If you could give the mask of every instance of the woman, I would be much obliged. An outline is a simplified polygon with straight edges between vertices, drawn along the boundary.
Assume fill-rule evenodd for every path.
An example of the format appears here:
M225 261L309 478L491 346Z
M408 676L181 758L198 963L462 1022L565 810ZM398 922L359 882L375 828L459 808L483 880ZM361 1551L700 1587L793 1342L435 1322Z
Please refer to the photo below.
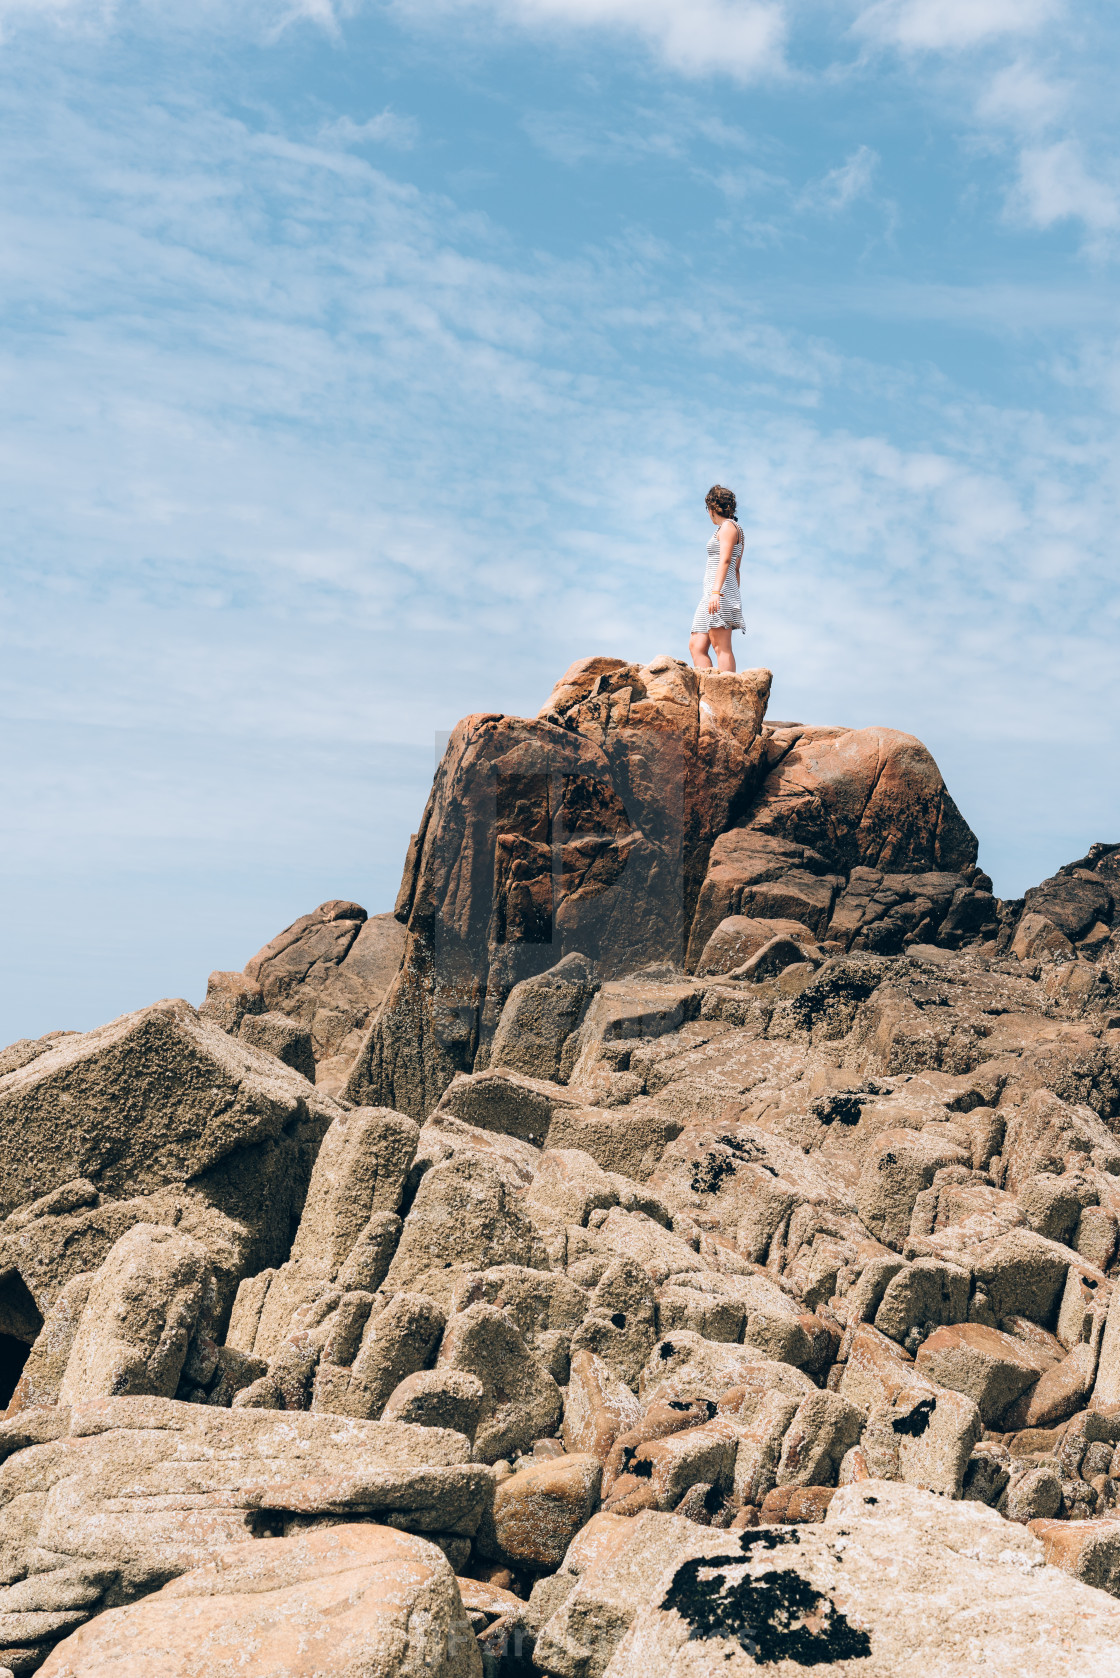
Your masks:
M740 596L740 566L744 543L743 531L736 521L736 497L732 491L716 484L709 491L705 499L710 518L717 528L707 544L707 563L704 581L705 594L696 611L691 628L689 645L694 666L698 669L712 669L710 650L714 648L719 671L735 672L736 665L731 643L732 629L745 629Z

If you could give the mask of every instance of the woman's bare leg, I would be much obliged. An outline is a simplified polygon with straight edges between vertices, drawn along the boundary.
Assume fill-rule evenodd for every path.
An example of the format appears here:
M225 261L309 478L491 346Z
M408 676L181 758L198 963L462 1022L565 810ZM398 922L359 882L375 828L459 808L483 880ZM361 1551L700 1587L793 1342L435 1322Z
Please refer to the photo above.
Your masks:
M713 668L709 653L710 642L708 633L700 632L690 633L689 646L693 664L696 669L709 669Z
M708 634L716 655L716 666L721 671L731 673L736 672L736 664L732 646L732 629L713 627Z

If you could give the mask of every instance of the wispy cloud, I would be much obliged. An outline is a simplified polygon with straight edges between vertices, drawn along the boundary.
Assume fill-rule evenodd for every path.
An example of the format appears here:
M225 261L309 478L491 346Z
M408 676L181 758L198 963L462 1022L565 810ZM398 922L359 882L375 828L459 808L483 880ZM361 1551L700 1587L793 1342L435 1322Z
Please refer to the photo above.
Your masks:
M1031 33L1057 14L1061 0L877 0L859 14L854 27L859 35L909 51L957 52L1000 38Z
M869 195L876 170L880 160L877 151L866 145L861 145L840 165L830 170L818 180L808 184L799 195L798 208L833 214L843 212L856 200Z
M358 122L346 115L341 116L324 123L319 128L317 137L320 144L348 147L359 147L367 145L383 145L399 151L408 151L414 147L419 137L419 125L415 118L401 115L387 108L371 118Z
M634 36L663 64L688 76L720 73L744 81L781 71L787 28L786 10L780 0L396 0L405 16L476 13L533 31L592 33L601 37Z
M1020 155L1018 188L1012 203L1030 225L1046 230L1063 221L1080 221L1092 235L1112 234L1120 224L1120 180L1109 182L1092 173L1086 164L1080 148L1074 140L1067 138L1047 146L1025 148Z

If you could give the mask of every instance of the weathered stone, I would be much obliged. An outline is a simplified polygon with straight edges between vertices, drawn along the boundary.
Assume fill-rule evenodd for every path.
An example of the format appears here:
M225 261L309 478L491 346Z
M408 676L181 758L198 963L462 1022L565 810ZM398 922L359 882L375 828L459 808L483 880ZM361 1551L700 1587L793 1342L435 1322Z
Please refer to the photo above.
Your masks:
M740 1504L759 1507L776 1484L784 1439L798 1409L797 1399L777 1391L762 1394L749 1418L741 1427L734 1471L733 1490ZM727 1413L729 1395L719 1402L721 1412Z
M653 1175L668 1145L682 1133L682 1122L653 1103L634 1102L614 1111L594 1106L579 1106L554 1109L548 1139L549 1149L571 1149L586 1152L606 1173L620 1173L642 1184Z
M794 1525L823 1521L837 1488L816 1485L804 1486L790 1484L781 1486L768 1493L761 1506L760 1517L763 1524L776 1523Z
M1107 1592L1114 1597L1120 1596L1120 1523L1115 1520L1085 1520L1072 1523L1037 1517L1029 1523L1029 1532L1041 1542L1046 1562L1099 1591Z
M548 1134L555 1105L574 1106L576 1102L558 1085L503 1068L456 1076L443 1095L433 1116L449 1115L480 1129L514 1137L541 1148Z
M237 1035L248 1047L273 1056L311 1082L315 1082L315 1064L309 1031L285 1015L277 1013L245 1014L241 1022Z
M138 1225L120 1240L92 1281L59 1389L59 1401L64 1404L96 1397L118 1397L130 1394L174 1397L192 1337L213 1281L205 1251L191 1238L158 1226Z
M953 1503L904 1486L865 1480L834 1493L823 1521L787 1531L770 1529L763 1543L693 1528L695 1536L645 1588L644 1601L609 1667L611 1678L695 1678L712 1670L744 1678L764 1667L860 1673L862 1678L972 1678L980 1670L1008 1678L1036 1669L1040 1647L1053 1678L1107 1678L1120 1619L1117 1604L1044 1566L1041 1544L976 1502ZM712 1542L724 1538L722 1558ZM797 1602L796 1614L778 1605Z
M758 1395L774 1390L798 1397L815 1390L813 1381L801 1371L767 1357L752 1347L705 1341L695 1334L681 1332L657 1343L640 1378L639 1395L646 1406L656 1398L699 1397L715 1401L734 1387L741 1386Z
M561 1566L571 1541L595 1511L603 1465L594 1455L564 1455L545 1462L532 1462L497 1484L492 1516L484 1525L476 1542L481 1554L504 1558L513 1565L552 1571Z
M995 1426L1019 1396L1038 1381L1040 1375L1053 1366L1053 1360L1023 1341L994 1329L977 1324L961 1324L936 1330L917 1351L916 1364L918 1370L943 1387L969 1395L977 1405L985 1425Z
M293 1678L311 1678L325 1671L368 1674L370 1678L481 1678L482 1663L449 1562L433 1543L388 1528L365 1523L332 1526L285 1539L240 1544L176 1579L144 1601L111 1610L64 1640L41 1670L50 1678L94 1678L108 1668L126 1678L209 1678L218 1671L235 1669L247 1678L272 1678L281 1671Z
M316 1066L316 1082L340 1093L368 1024L397 971L404 945L404 930L390 913L369 917L358 904L337 900L322 904L271 940L246 966L245 980L259 982L264 1007L292 1019L309 1033Z
M657 1337L657 1317L654 1290L647 1271L632 1259L623 1257L611 1263L591 1295L587 1315L572 1337L572 1352L591 1352L601 1359L615 1375L633 1389L637 1388L639 1377Z
M589 1154L574 1148L549 1148L541 1156L540 1164L527 1197L527 1203L536 1215L542 1214L563 1224L585 1225L593 1210L607 1210L618 1203L619 1196L610 1176Z
M1062 1504L1062 1485L1058 1475L1050 1468L1039 1466L1012 1480L1006 1499L1006 1515L1009 1520L1025 1525L1038 1518L1047 1519L1057 1514Z
M936 1327L963 1322L967 1314L971 1277L965 1268L931 1259L919 1259L896 1274L884 1290L882 1301L874 1317L874 1325L880 1332L897 1341L904 1342L911 1328L930 1324Z
M62 1287L44 1320L42 1328L31 1349L8 1406L8 1414L13 1415L21 1410L57 1404L63 1379L94 1278L93 1273L83 1273L74 1277Z
M245 1016L261 1015L265 1010L264 994L258 982L241 972L215 971L209 975L206 996L199 1009L200 1017L210 1020L230 1035L237 1035Z
M492 1463L526 1449L538 1438L552 1436L560 1423L563 1405L560 1391L555 1381L526 1345L517 1329L501 1310L480 1303L452 1316L439 1351L439 1368L462 1370L479 1378L484 1392L474 1449L479 1460Z
M371 1314L343 1391L340 1376L334 1372L316 1384L312 1409L370 1419L378 1418L393 1392L405 1378L425 1368L433 1360L446 1324L446 1313L436 1302L421 1294L405 1292L396 1295L382 1311Z
M514 1264L548 1270L548 1258L538 1232L497 1169L483 1160L465 1158L434 1166L424 1175L405 1221L400 1242L384 1283L386 1291L418 1287L449 1304L451 1288L459 1274L500 1264Z
M841 1461L848 1449L859 1441L864 1421L862 1411L837 1393L819 1392L803 1399L785 1435L776 1477L778 1485L816 1486L833 1484Z
M860 1215L869 1230L887 1245L900 1250L909 1230L917 1196L929 1186L940 1169L953 1164L971 1164L964 1149L917 1132L897 1130L881 1133L861 1173L856 1194L856 1202Z
M640 1408L637 1398L624 1383L617 1379L603 1360L589 1351L578 1351L572 1354L570 1377L564 1404L563 1437L566 1448L573 1453L588 1453L605 1463L617 1439L638 1422Z
M1043 1325L1051 1320L1064 1286L1069 1265L1074 1256L1068 1250L1028 1230L1012 1229L992 1243L973 1263L974 1276L988 1293L996 1319L1020 1315Z
M676 1509L689 1487L701 1481L727 1492L732 1487L739 1436L738 1427L727 1418L720 1417L637 1445L623 1472L614 1480L607 1509L636 1509L639 1503L667 1512Z
M534 1663L551 1678L601 1678L632 1621L665 1568L683 1552L719 1555L728 1545L727 1535L671 1515L648 1511L598 1534L596 1548L579 1569L575 1586L540 1630L534 1652ZM599 1515L598 1522L611 1521L608 1515Z
M1098 1198L1096 1188L1078 1172L1060 1174L1040 1173L1027 1179L1017 1190L1017 1198L1031 1229L1047 1238L1063 1243L1070 1241L1077 1227L1084 1207L1094 1204Z
M1065 1420L1086 1405L1093 1391L1097 1367L1097 1351L1087 1343L1073 1348L1066 1358L1044 1370L1039 1379L1005 1415L1010 1428L1049 1428Z
M900 1348L867 1324L854 1327L839 1387L840 1394L870 1415L861 1443L874 1477L899 1478L908 1484L954 1498L960 1497L971 1453L981 1436L982 1424L976 1402L966 1394L938 1389Z
M203 1243L215 1264L227 1311L238 1277L284 1259L303 1204L316 1148L338 1108L290 1068L241 1044L180 1000L137 1011L87 1034L69 1034L25 1066L0 1078L0 1210L6 1213L79 1178L104 1197L132 1196L149 1202L132 1211L127 1224L166 1222ZM79 1271L95 1268L124 1230L118 1226L95 1254L87 1251L73 1268L55 1276L55 1288ZM104 1211L73 1214L96 1225Z
M776 937L784 937L797 941L814 942L813 934L805 924L796 920L766 919L736 915L727 917L714 929L701 953L695 969L699 975L729 974L749 961Z
M538 1079L556 1080L560 1075L565 1043L579 1028L588 1004L598 987L585 957L574 951L551 968L514 986L506 1000L490 1047L489 1066L505 1068Z
M395 1387L383 1410L383 1419L430 1427L447 1428L462 1433L473 1442L484 1397L484 1387L476 1377L459 1369L420 1370L408 1376Z
M660 1291L657 1301L657 1337L664 1338L679 1330L693 1331L706 1339L734 1343L742 1338L746 1317L745 1306L738 1300L716 1294L703 1293L687 1286L665 1286Z
M414 1531L470 1538L492 1496L491 1471L469 1461L469 1440L447 1430L252 1409L223 1409L156 1398L98 1399L62 1409L23 1412L24 1419L0 1425L0 1556L6 1579L21 1579L32 1569L100 1569L110 1602L123 1603L212 1558L216 1550L312 1520L376 1519Z

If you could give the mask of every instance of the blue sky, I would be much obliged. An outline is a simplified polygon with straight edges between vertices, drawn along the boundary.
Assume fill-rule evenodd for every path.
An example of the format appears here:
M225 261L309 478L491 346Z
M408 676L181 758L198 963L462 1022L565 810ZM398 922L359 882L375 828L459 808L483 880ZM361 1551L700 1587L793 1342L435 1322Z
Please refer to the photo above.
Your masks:
M899 726L926 740L974 829L999 892L1015 894L1099 838L1120 838L1117 732L1120 148L1115 9L1026 0L411 0L410 4L0 0L0 400L2 785L0 1040L93 1024L165 994L200 1000L210 967L239 966L281 926L330 895L388 908L433 769L433 739L469 710L533 712L574 657L684 655L708 531L701 496L714 479L737 488L749 543L744 579L751 626L737 657L775 670L773 715L805 721Z

